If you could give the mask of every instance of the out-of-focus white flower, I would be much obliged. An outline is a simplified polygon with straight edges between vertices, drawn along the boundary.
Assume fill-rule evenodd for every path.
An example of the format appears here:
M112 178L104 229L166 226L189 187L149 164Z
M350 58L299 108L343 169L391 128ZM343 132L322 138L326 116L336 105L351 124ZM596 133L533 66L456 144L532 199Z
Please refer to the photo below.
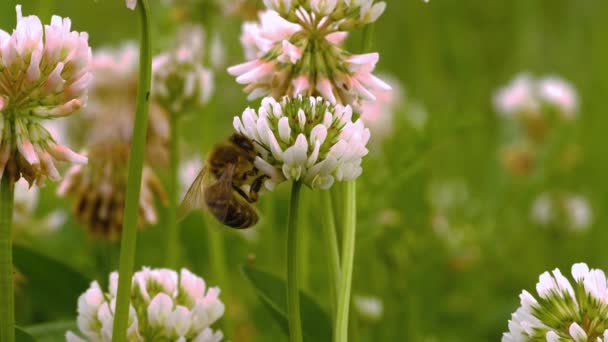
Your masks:
M396 113L404 104L404 92L402 87L398 80L389 76L383 76L392 89L391 91L382 90L377 93L375 101L364 101L361 107L361 117L372 134L372 140L389 136L393 133L394 127L394 117Z
M384 308L382 300L380 298L372 296L366 296L354 295L354 304L357 311L362 317L368 320L373 321L378 321L382 318L383 314Z
M540 276L536 288L539 300L525 290L520 295L521 306L513 313L508 325L510 331L503 334L502 342L548 341L574 341L578 342L591 341L604 342L608 341L608 296L607 280L603 271L595 269L589 269L585 262L572 265L571 274L574 281L572 284L557 268L552 273L546 272Z
M224 305L219 298L219 287L207 288L203 279L183 268L180 273L167 269L150 269L145 267L134 274L132 284L132 297L129 315L128 341L150 341L165 340L169 341L218 342L224 337L221 331L212 330L211 325L221 318L224 312ZM77 322L82 338L70 331L65 334L68 342L86 341L97 342L111 342L118 277L118 272L113 272L110 276L109 292L103 293L97 282L93 282L88 290L79 297Z
M17 9L17 25L11 34L0 29L0 178L6 170L16 179L23 177L30 183L42 184L47 178L56 181L61 178L55 166L56 160L78 163L86 163L86 158L77 154L65 146L58 143L41 124L41 121L67 116L85 106L87 99L87 89L93 75L88 72L91 56L87 33L71 31L71 19L53 16L50 25L43 26L37 16L22 16L20 4Z
M138 73L137 69L139 54L137 46L132 43L127 43L118 48L103 48L94 52L92 72L95 77L91 87L89 104L82 114L85 122L82 127L86 132L85 142L90 145L100 143L121 141L130 143L133 130ZM150 104L146 148L146 161L153 165L166 165L168 157L169 130L168 115L153 98Z
M542 100L558 109L566 119L570 119L574 118L578 109L578 96L572 85L560 78L555 76L549 76L539 80L539 95Z
M576 115L578 108L578 97L574 88L568 83L559 77L553 76L546 77L539 79L535 79L530 75L525 73L519 75L509 84L498 90L494 98L494 104L497 111L501 114L506 116L521 115L525 117L540 117L543 106L549 106L557 110L563 119L573 119Z
M311 12L310 14L320 18L329 17L337 22L337 27L344 29L348 29L370 23L375 22L384 11L386 7L386 3L373 0L263 0L266 7L279 13L286 18L290 19L298 16L298 10L301 8Z
M295 98L285 97L278 102L270 97L264 98L258 111L249 108L244 111L241 117L234 117L234 127L236 131L255 141L259 155L255 162L256 167L270 178L264 183L268 189L272 189L279 183L285 180L300 181L314 189L329 189L335 181L353 180L362 173L361 160L368 152L366 146L371 135L361 119L352 120L352 110L350 106L334 105L320 97L307 97L299 96Z
M180 198L183 198L185 194L190 186L194 181L196 177L201 170L203 166L203 162L200 157L192 157L192 158L184 160L181 164L179 168L179 173L180 191L181 193Z
M531 211L531 220L536 223L543 226L555 225L556 226L562 226L573 231L580 231L588 229L593 222L593 214L591 206L585 197L577 194L547 193L543 193L534 201Z
M278 99L286 95L294 97L298 95L313 96L321 96L334 104L350 105L357 110L364 101L375 101L379 92L391 90L390 86L372 74L379 57L378 53L350 54L341 47L350 27L340 11L359 6L361 10L348 12L355 16L359 13L367 18L368 6L372 1L341 2L337 3L330 1L295 2L287 1L265 1L268 7L274 9L259 13L259 22L247 22L243 24L241 39L248 61L228 68L228 72L236 77L238 83L246 85L245 90L249 95L250 100L260 97L271 96ZM377 8L382 3L376 3L373 7Z
M126 0L126 4L127 8L132 9L130 10L134 10L137 4L137 0Z
M25 219L32 214L33 211L36 207L38 202L39 192L38 188L34 187L30 187L28 183L23 178L15 183L14 194L14 221L18 222Z
M174 114L178 114L185 110L198 108L208 102L213 92L214 87L213 80L213 73L202 65L203 54L204 34L202 27L192 25L182 28L178 35L178 42L174 50L155 56L153 63L153 75L152 94L161 105Z

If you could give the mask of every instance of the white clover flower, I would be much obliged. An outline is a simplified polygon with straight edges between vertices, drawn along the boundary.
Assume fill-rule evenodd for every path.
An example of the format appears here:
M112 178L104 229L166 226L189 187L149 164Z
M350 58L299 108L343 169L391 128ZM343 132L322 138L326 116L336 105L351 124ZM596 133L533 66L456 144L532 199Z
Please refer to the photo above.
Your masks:
M293 18L298 16L298 10L301 8L320 18L328 16L333 20L337 22L337 26L342 29L351 29L358 26L375 22L384 11L386 7L386 3L382 1L378 2L374 0L263 0L266 7L279 13L286 18Z
M524 290L520 296L521 306L513 313L508 325L510 331L503 334L502 342L548 341L571 341L582 342L587 341L608 342L608 297L607 279L603 271L595 269L589 269L585 262L572 265L571 274L574 281L572 284L557 268L552 273L546 272L541 275L536 287L539 298L538 300L531 294Z
M335 180L340 181L354 180L362 173L361 165L362 157L368 153L366 146L370 136L369 129L365 128L362 119L352 120L352 110L350 106L334 105L322 98L299 96L295 98L285 97L279 102L270 97L265 98L257 112L250 108L246 109L240 117L234 117L234 127L236 131L255 141L259 155L255 162L256 167L270 177L264 184L268 189L272 189L279 183L285 180L300 181L314 189L329 189Z
M50 25L43 26L37 16L21 16L21 5L17 5L17 25L11 34L0 30L0 178L6 170L15 178L23 177L30 183L42 184L48 178L55 181L61 178L55 166L56 160L78 163L86 163L86 159L55 140L42 125L42 121L70 115L84 106L87 101L87 88L93 76L88 72L91 55L87 33L71 31L71 19L53 16Z
M374 296L367 296L355 295L353 299L355 308L360 315L364 318L371 321L378 321L382 318L384 309L382 299Z
M563 227L572 231L582 231L588 229L593 222L593 212L591 206L588 201L584 196L576 194L552 193L543 193L536 198L533 203L530 216L532 221L542 226L554 226Z
M144 267L141 271L134 273L132 284L132 297L129 314L128 341L167 341L220 342L223 338L222 332L214 330L210 327L224 314L224 305L219 298L219 287L207 288L204 280L183 268L180 273L167 269L152 269ZM65 334L68 342L111 342L118 278L118 272L113 272L110 276L109 292L104 293L97 282L93 282L88 290L79 297L77 322L81 337L70 331Z
M524 115L522 116L541 117L543 108L547 106L557 110L562 119L569 120L575 118L578 108L578 96L573 86L557 76L552 76L536 79L526 73L518 75L510 84L498 90L494 98L494 106L499 113L505 116Z
M86 144L90 145L100 143L121 141L130 143L133 130L133 126L136 108L135 100L137 91L139 50L134 43L128 42L117 48L103 48L95 51L92 63L92 72L95 77L91 87L89 104L82 114L83 121L82 130L86 132ZM146 148L146 161L153 165L165 166L168 161L168 146L170 133L168 115L153 97L150 103Z
M200 107L208 102L214 90L213 73L202 65L203 54L204 34L202 27L198 26L185 26L178 35L179 42L174 50L159 55L155 57L152 65L153 73L152 93L156 100L166 109L174 114L178 114L185 110Z
M247 22L243 24L241 41L245 49L246 58L250 61L228 68L228 72L236 77L238 83L246 85L245 90L249 95L250 100L260 97L271 96L278 99L286 95L294 97L298 95L313 96L321 96L334 104L350 105L358 110L363 101L375 101L379 92L391 90L390 86L372 74L379 57L378 53L350 54L341 47L347 35L349 21L343 17L343 11L355 13L352 8L365 9L372 1L358 1L358 5L340 1L336 4L331 1L293 1L294 8L290 1L268 0L266 5L279 11L269 10L260 13L258 22Z

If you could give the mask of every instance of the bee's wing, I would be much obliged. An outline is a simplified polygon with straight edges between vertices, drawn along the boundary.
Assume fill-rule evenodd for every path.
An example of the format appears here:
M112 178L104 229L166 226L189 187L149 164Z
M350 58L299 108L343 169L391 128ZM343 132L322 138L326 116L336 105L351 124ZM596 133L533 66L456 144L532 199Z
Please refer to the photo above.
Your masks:
M210 186L215 180L213 174L209 170L207 166L204 166L195 179L188 190L178 209L177 216L178 221L182 219L191 211L205 208L204 192L206 187Z

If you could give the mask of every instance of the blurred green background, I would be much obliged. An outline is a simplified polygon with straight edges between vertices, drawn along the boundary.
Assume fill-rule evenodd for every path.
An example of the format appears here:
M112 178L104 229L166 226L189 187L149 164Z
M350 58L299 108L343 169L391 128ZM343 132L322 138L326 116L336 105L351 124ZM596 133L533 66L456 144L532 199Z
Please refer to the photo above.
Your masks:
M522 289L533 290L539 273L558 267L567 273L572 263L583 261L596 268L608 269L606 215L603 210L608 201L607 160L604 145L608 121L604 108L608 86L607 2L603 0L507 0L467 1L447 0L388 0L387 10L375 25L373 47L381 57L376 71L396 77L406 89L406 105L396 113L395 134L374 145L366 159L358 190L359 225L353 287L353 294L379 297L384 303L383 317L372 321L352 310L352 341L496 341L507 328L507 320L519 304L518 296ZM241 233L215 226L206 227L200 215L191 215L181 224L182 264L206 279L208 284L221 286L226 309L222 328L233 341L282 341L287 339L241 273L241 267L248 262L283 277L284 272L286 204L289 186L285 185L262 198L259 205L262 217L255 242L249 242ZM580 116L569 138L580 146L582 161L573 171L533 180L510 177L501 167L497 154L504 137L501 122L492 107L493 92L523 70L537 75L558 74L575 85L580 97ZM137 38L137 15L125 9L123 0L75 1L5 0L0 15L1 29L11 30L15 25L14 4L22 3L24 14L37 14L47 23L51 12L72 18L73 30L88 31L93 48ZM106 281L108 272L117 268L117 244L94 242L71 218L62 228L51 235L21 237L17 244L64 263L90 278ZM216 71L216 91L211 104L183 124L184 138L191 150L203 153L231 133L232 118L249 105L239 85L223 70ZM40 280L28 274L17 295L19 325L76 319L76 303L53 300L55 291L78 295L86 288L69 281L47 284L41 270ZM590 229L578 233L540 227L530 222L530 206L539 193L556 188L584 194L589 200L595 217ZM307 238L304 288L328 310L327 270L320 228L318 194L305 190ZM465 199L447 217L464 237L456 243L433 230L432 188L455 182L467 189ZM207 21L207 30L219 33L226 48L226 66L245 61L239 39L241 18L229 17ZM137 265L163 266L163 224L141 231L138 238ZM167 9L152 0L155 22L155 51L161 51L174 28L167 20ZM42 189L42 198L35 214L42 215L56 208L69 208L70 201L55 198L55 184ZM412 103L421 104L429 115L424 129L416 129L408 119ZM222 241L226 258L213 258L212 241ZM361 33L349 37L351 51L359 52Z

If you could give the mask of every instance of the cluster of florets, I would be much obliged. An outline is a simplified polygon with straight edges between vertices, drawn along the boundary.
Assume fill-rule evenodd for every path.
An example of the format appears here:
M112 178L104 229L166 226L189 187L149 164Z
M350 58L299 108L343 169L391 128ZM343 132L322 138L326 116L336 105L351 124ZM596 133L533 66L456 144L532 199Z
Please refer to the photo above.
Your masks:
M532 206L531 214L531 218L533 222L542 226L564 228L573 231L580 231L588 229L593 222L593 212L590 204L586 197L578 194L555 192L548 192L542 194L536 198Z
M379 92L390 90L390 86L372 74L379 57L378 53L370 53L358 55L352 54L342 48L342 44L347 36L347 31L361 25L375 21L381 14L385 7L383 2L373 4L373 1L264 1L269 9L259 14L259 22L246 22L243 26L241 41L244 47L248 62L231 67L227 71L235 76L238 83L246 85L245 90L249 95L249 100L270 95L277 100L283 96L321 96L334 104L350 105L357 111L364 101L375 101Z
M58 143L40 123L44 120L67 116L85 106L87 99L87 89L92 77L88 70L91 59L91 52L86 33L71 31L71 19L53 16L50 25L43 26L39 18L35 16L21 16L21 6L17 6L17 25L12 34L0 30L0 176L8 172L10 177L17 178L24 177L30 184L35 183L41 184L48 178L55 181L61 178L55 164L56 160L78 163L86 163L86 158L75 153L65 146Z
M265 98L257 111L249 108L244 111L241 117L234 117L234 127L236 131L257 142L256 147L259 153L255 165L270 178L266 182L266 188L272 189L277 184L285 180L300 181L312 188L327 189L336 181L344 181L356 179L362 172L361 165L362 157L368 153L366 146L370 137L369 129L365 128L361 119L353 120L353 112L350 106L335 105L321 98L299 96L295 98L284 97L279 102L269 97Z
M220 288L207 288L203 279L185 269L179 273L168 269L150 269L144 267L141 271L134 273L132 281L132 292L129 313L128 342L148 341L217 342L223 339L222 331L215 331L210 327L224 314L224 305L219 298ZM77 322L82 338L70 331L66 335L68 342L111 342L119 273L114 272L110 275L109 291L104 293L97 282L93 282L88 290L79 297Z
M158 103L173 114L178 114L184 111L198 108L208 102L213 92L213 73L202 65L204 49L204 33L201 26L185 26L178 35L178 44L173 50L161 54L155 57L153 63L153 76L152 93Z
M581 342L588 341L608 341L608 292L606 276L602 270L590 269L584 262L572 265L571 274L574 281L572 284L557 268L552 273L546 272L540 276L536 288L538 295L538 299L524 289L520 296L521 305L513 315L509 323L509 332L503 334L502 341L507 342L548 341L548 342L571 341Z

